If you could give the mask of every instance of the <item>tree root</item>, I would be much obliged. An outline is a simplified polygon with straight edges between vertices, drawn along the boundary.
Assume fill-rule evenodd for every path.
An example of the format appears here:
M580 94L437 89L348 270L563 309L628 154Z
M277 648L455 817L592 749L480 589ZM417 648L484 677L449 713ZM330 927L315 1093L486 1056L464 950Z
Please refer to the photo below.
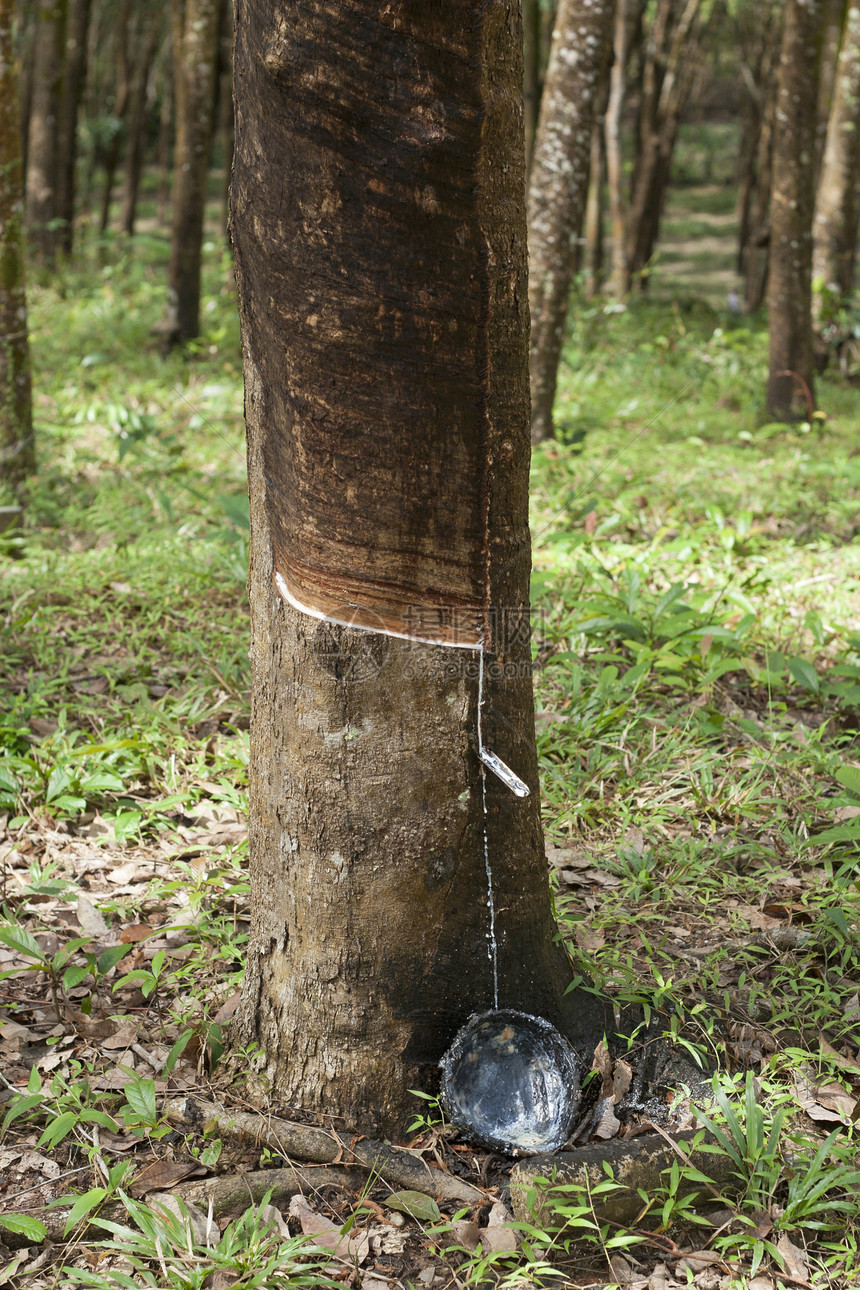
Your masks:
M415 1153L376 1140L352 1137L346 1133L288 1121L265 1115L226 1110L214 1104L189 1096L168 1098L163 1109L169 1122L180 1129L203 1128L222 1137L237 1137L277 1151L286 1158L325 1164L341 1163L360 1166L394 1187L418 1190L433 1196L438 1201L460 1201L470 1205L484 1202L486 1197L483 1192L459 1178L428 1165Z
M207 1179L191 1181L172 1188L169 1194L181 1197L187 1203L207 1212L211 1201L213 1215L216 1219L230 1214L239 1213L260 1202L270 1191L272 1204L287 1201L297 1194L312 1195L324 1187L332 1186L349 1190L358 1190L367 1182L366 1172L361 1168L293 1167L267 1170L235 1175L220 1175ZM46 1228L45 1241L62 1243L68 1239L63 1233L72 1206L49 1209L29 1210L16 1209L15 1213L25 1214L40 1221ZM124 1206L118 1202L111 1202L96 1215L117 1223L128 1223L128 1217ZM31 1236L2 1230L2 1240L5 1247L15 1249L35 1244Z

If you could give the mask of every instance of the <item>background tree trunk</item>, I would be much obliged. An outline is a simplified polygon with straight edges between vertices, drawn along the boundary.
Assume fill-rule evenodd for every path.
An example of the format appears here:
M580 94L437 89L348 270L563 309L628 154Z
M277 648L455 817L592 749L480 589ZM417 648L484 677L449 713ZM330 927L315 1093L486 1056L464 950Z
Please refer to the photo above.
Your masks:
M130 64L130 27L132 15L132 0L122 0L114 27L116 74L113 114L118 124L108 144L104 161L104 176L99 226L101 234L105 234L109 226L115 176L126 131L129 95L132 72Z
M604 206L603 197L605 181L605 122L602 115L595 122L592 133L589 191L586 206L584 237L585 245L585 268L586 274L584 288L585 299L591 300L599 296L601 289L604 258Z
M57 244L65 254L71 254L74 237L78 125L79 111L86 78L87 64L87 37L91 6L91 0L71 0L68 17L65 53L65 67L58 138L57 185L56 213L63 222L57 233Z
M170 194L170 175L171 143L173 124L173 88L174 84L173 69L172 40L168 39L165 45L161 75L165 78L160 101L159 124L156 151L158 174L158 183L156 204L158 221L161 226L167 224Z
M678 14L674 0L660 0L646 44L639 118L639 142L625 229L628 288L635 277L643 288L647 286L647 269L656 246L677 133L700 67L702 0L687 0Z
M613 46L613 60L610 72L610 85L605 120L607 178L611 234L611 274L608 286L609 294L618 300L626 295L629 288L629 278L625 242L625 205L623 181L623 161L621 141L621 127L624 98L628 44L628 0L616 0Z
M166 316L161 328L171 341L185 341L199 335L201 260L210 144L212 136L219 29L220 0L173 0L171 10L176 133L172 198L171 248Z
M754 208L765 171L769 172L769 147L763 158L762 147L763 130L771 130L775 75L780 46L781 10L770 0L762 5L742 6L735 16L736 43L740 51L740 63L742 98L741 115L741 134L737 170L738 197L737 202L738 246L737 271L744 274L747 245L757 232L754 223ZM769 191L760 216L766 220L769 204Z
M127 236L133 236L139 187L146 139L147 117L147 104L151 70L163 35L164 21L164 5L156 2L147 16L147 25L137 41L139 52L133 63L128 101L125 158L119 227Z
M355 538L343 516L375 501L390 506L390 522L375 534L383 547L394 541L419 554L425 532L432 534L428 560L454 527L481 557L486 614L501 605L485 691L484 736L530 785L533 796L520 801L500 784L486 782L501 1004L537 1011L571 1030L596 1007L563 993L571 973L553 929L540 824L528 637L529 544L527 514L529 438L521 32L516 1L421 4L286 5L276 21L266 0L240 0L236 13L236 138L232 220L244 345L252 536L250 581L254 679L251 767L252 926L237 1036L263 1046L267 1073L281 1101L342 1116L365 1131L400 1134L409 1116L410 1087L432 1087L439 1058L469 1014L493 1005L480 772L476 749L477 655L349 629L297 613L273 589L298 480L305 503L300 522L317 520L333 545L350 540L355 579L372 575L378 548Z
M783 29L775 119L771 211L770 263L767 296L770 324L769 378L767 396L768 411L775 419L792 420L808 414L801 381L812 394L814 376L811 310L811 278L816 118L809 105L817 102L822 30L822 0L787 0Z
M68 0L40 0L34 33L33 82L28 129L26 188L26 203L28 231L35 258L49 264L53 262L56 246L56 230L51 226L57 212L58 150L58 132L61 105L66 23Z
M813 277L823 289L815 291L813 298L814 320L819 325L838 311L851 291L858 229L857 181L860 164L860 7L852 3L848 10L839 57L825 151L817 190L813 230Z
M823 8L817 119L815 178L817 184L824 155L828 125L832 109L839 56L850 0L822 0Z
M523 0L524 50L524 116L526 171L530 170L537 128L541 93L541 8L539 0Z
M23 239L24 198L22 166L22 147L13 41L14 0L0 0L0 481L16 490L35 467L35 446L32 423L30 371L24 279Z
M531 377L532 439L536 443L552 435L557 374L576 260L576 243L581 231L587 198L593 123L608 67L614 0L561 0L557 15L538 128L528 198L530 271L529 290L531 317L530 373Z

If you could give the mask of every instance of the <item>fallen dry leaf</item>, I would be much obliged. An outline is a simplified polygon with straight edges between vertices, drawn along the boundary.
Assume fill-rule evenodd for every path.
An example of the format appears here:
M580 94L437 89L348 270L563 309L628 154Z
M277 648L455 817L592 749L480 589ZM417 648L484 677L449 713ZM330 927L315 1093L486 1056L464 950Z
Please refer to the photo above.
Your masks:
M121 930L119 936L119 941L124 944L141 942L153 934L154 930L149 924L143 923L125 925Z
M632 1082L633 1071L631 1065L622 1059L618 1059L614 1065L613 1072L612 1093L613 1101L617 1106L629 1090Z
M805 1113L813 1120L826 1123L846 1123L845 1115L825 1107L819 1103L814 1085L800 1071L794 1071L792 1077L798 1099Z
M488 1219L487 1227L480 1230L480 1241L487 1254L513 1252L518 1248L518 1236L516 1230L508 1225L514 1219L501 1200L492 1205Z
M619 1286L629 1286L634 1282L635 1278L634 1270L631 1264L620 1255L613 1255L609 1257L609 1262L612 1273Z
M109 928L103 916L89 900L83 895L79 895L76 907L76 915L81 928L86 934L95 937L105 936Z
M648 1290L667 1290L671 1283L664 1263L657 1263L648 1281Z
M621 1123L614 1113L612 1096L603 1099L599 1105L599 1114L591 1137L606 1141L614 1138L618 1133L621 1127Z
M579 923L575 930L575 940L578 947L587 951L592 952L602 948L605 944L605 933L601 930L588 928Z
M602 1039L595 1048L592 1063L592 1070L599 1072L601 1079L601 1090L603 1099L610 1096L613 1088L613 1062L605 1043Z
M196 1162L180 1162L164 1160L156 1160L141 1171L134 1179L129 1188L131 1195L136 1198L140 1198L151 1192L166 1192L193 1173L198 1175L204 1172Z
M809 1277L809 1270L808 1259L805 1251L795 1246L788 1235L783 1232L775 1246L785 1262L785 1269L789 1276L800 1281L807 1281Z
M317 1245L331 1252L334 1258L354 1266L363 1262L367 1257L369 1250L369 1241L365 1235L357 1239L349 1235L342 1235L341 1228L336 1224L313 1210L303 1195L298 1194L291 1199L289 1207L290 1216L299 1220L303 1234L313 1236Z
M836 1064L842 1068L850 1071L860 1073L860 1062L853 1058L837 1051L827 1040L822 1037L820 1041L821 1050L822 1054L828 1057Z
M103 1040L101 1046L106 1049L111 1050L125 1049L137 1040L137 1026L126 1022L118 1028L115 1032Z
M471 1252L476 1249L480 1240L480 1230L478 1224L466 1219L461 1219L451 1223L450 1238L453 1245L461 1246Z

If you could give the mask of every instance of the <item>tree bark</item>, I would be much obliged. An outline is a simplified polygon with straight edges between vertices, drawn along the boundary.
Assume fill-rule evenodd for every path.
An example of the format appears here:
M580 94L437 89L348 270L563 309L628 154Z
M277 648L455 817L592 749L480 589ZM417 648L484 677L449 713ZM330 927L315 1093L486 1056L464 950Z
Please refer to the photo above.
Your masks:
M523 0L524 50L524 117L526 172L530 171L537 129L542 88L541 63L541 29L542 15L539 0Z
M275 590L313 564L306 592L335 595L341 571L363 622L380 596L396 623L394 597L412 597L417 613L462 607L456 592L472 569L480 600L465 596L466 616L492 639L484 687L483 736L533 789L523 801L495 781L486 781L488 856L492 872L500 1004L541 1013L567 1030L613 1022L589 996L563 995L571 970L554 934L540 824L528 636L528 331L522 104L522 41L517 0L389 4L287 1L274 19L267 0L240 0L236 10L236 129L232 221L244 349L252 538L250 586L254 683L251 770L252 926L237 1038L262 1045L266 1073L282 1102L337 1114L366 1133L397 1135L406 1128L412 1089L438 1082L437 1062L464 1020L495 1002L480 771L475 738L478 715L477 653L323 622L297 611Z
M687 0L679 14L672 0L660 0L647 43L639 119L639 143L625 228L628 289L635 278L643 288L647 287L647 269L656 247L678 129L696 79L701 53L701 0Z
M65 53L65 62L59 127L57 173L57 218L63 221L57 233L57 242L60 249L67 254L72 252L74 233L77 159L77 131L79 112L87 72L87 37L91 5L91 0L71 0L68 17Z
M157 206L157 218L161 226L167 225L170 194L170 177L171 139L173 123L173 88L174 84L172 56L172 41L168 40L165 47L164 60L162 72L164 79L159 115L159 127L156 149L158 173Z
M745 257L749 241L755 234L753 213L764 174L769 171L769 156L762 160L762 140L765 129L772 129L772 109L775 92L775 79L780 41L780 15L772 1L764 4L742 7L736 16L736 43L740 52L740 78L742 90L741 135L737 168L738 199L736 207L738 230L737 272L742 274L745 270ZM766 220L769 203L769 193L763 208L763 216Z
M817 286L813 298L814 320L818 326L827 322L842 306L852 287L858 227L857 176L860 163L860 7L853 2L849 7L839 56L825 150L816 198L813 229L813 277Z
M610 296L620 299L627 294L629 281L625 241L625 203L623 181L623 160L621 142L621 127L624 99L628 42L628 0L616 0L615 20L613 40L613 60L610 72L610 85L605 120L607 179L611 234L611 273L608 288Z
M614 0L561 0L557 15L538 128L528 196L531 334L530 354L532 441L536 443L552 435L557 375L576 260L577 241L581 232L588 192L592 130L608 67Z
M822 0L787 0L783 28L775 119L771 213L770 263L767 296L770 324L770 341L767 407L774 420L794 420L808 414L804 384L813 399L813 339L811 315L811 280L816 118L809 106L817 101L822 31Z
M57 193L58 131L61 104L66 23L68 0L41 0L37 13L34 40L33 85L28 130L26 193L27 227L34 255L41 263L52 264L56 249L56 229L51 225L57 214Z
M833 104L838 62L850 0L822 0L823 5L820 72L818 95L815 176L817 185L824 156L828 126Z
M115 176L126 132L129 95L131 78L129 29L132 16L132 0L123 0L117 16L114 28L115 43L116 77L113 110L113 116L117 119L118 125L107 146L104 164L104 176L99 224L100 233L105 234L109 226Z
M24 199L22 165L22 144L19 115L17 78L15 74L13 32L14 0L0 0L0 481L17 491L24 480L35 468L35 445L32 423L30 370L24 276L23 237Z
M148 14L148 23L132 70L128 101L125 162L119 223L120 231L131 237L134 232L137 202L144 153L147 121L147 103L151 69L162 38L164 22L164 4L156 3Z
M171 342L187 341L199 334L201 262L210 143L212 138L219 28L220 0L174 0L171 9L176 133L172 198L171 248L166 315L160 327Z
M592 300L600 294L602 280L604 256L604 218L603 193L605 178L605 124L602 116L595 121L592 134L589 188L586 208L584 238L586 255L584 292L586 300Z

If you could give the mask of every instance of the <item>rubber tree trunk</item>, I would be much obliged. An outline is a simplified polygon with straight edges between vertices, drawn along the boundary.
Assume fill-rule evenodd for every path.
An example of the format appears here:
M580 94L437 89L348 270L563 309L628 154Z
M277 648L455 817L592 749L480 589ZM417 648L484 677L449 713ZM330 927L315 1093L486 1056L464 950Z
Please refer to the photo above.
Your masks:
M116 172L126 134L130 87L132 74L130 46L134 40L135 30L132 21L132 0L123 0L114 23L116 75L112 116L116 119L117 128L111 137L105 152L104 165L104 174L99 225L100 233L105 235L109 226Z
M850 0L822 0L823 6L822 22L821 57L818 97L816 149L815 182L818 183L825 150L828 126L833 104L839 56Z
M22 148L13 34L14 0L0 0L0 481L16 491L35 467L35 446L32 423L30 367L29 359L23 249L24 198L22 166Z
M157 208L157 218L159 225L164 226L168 223L168 214L170 194L170 174L171 142L173 123L174 78L172 72L172 42L168 41L165 48L162 72L164 78L160 103L158 136L156 146L158 181L156 204Z
M530 170L536 135L541 93L541 8L539 0L524 0L522 5L524 32L524 116L526 171Z
M26 189L26 204L28 232L35 259L50 265L55 256L57 237L53 222L57 214L58 150L58 134L62 96L63 70L68 0L40 0L34 33L33 80L28 131Z
M817 190L813 229L813 276L816 285L813 300L815 322L820 326L838 311L851 291L858 229L857 177L860 164L860 6L852 3L848 10L839 57L823 162Z
M808 415L808 398L813 399L813 339L811 307L812 223L813 219L816 118L809 106L817 101L822 31L822 0L787 0L783 28L775 117L771 211L770 262L767 295L770 324L769 369L767 408L775 420L793 420Z
M160 328L171 342L182 342L196 337L199 332L201 265L209 154L213 128L218 51L220 0L182 0L171 5L176 130L172 198L171 248L166 316Z
M608 291L617 300L627 294L629 281L625 242L625 206L623 160L621 138L621 128L624 100L628 46L628 0L616 0L613 40L613 60L610 72L609 92L605 117L605 131L608 197L611 233L611 269Z
M543 1014L573 1032L597 1015L587 996L563 995L571 970L554 934L540 823L528 636L528 324L522 99L522 39L517 0L378 3L359 0L347 7L286 1L274 18L268 0L238 0L235 54L236 137L232 219L244 350L252 540L250 586L254 675L251 772L252 923L237 1039L262 1045L266 1073L280 1101L337 1115L366 1132L402 1134L414 1102L407 1090L435 1084L439 1058L467 1016L494 1004L480 771L476 748L478 657L474 651L353 629L298 612L274 589L306 570L310 596L326 591L321 562L343 569L327 591L348 580L365 623L373 598L414 597L417 622L436 578L458 583L463 562L477 583L479 623L492 639L484 691L484 738L528 782L533 795L522 801L498 782L486 781L488 852L493 881L500 1003Z
M119 222L120 231L131 237L134 232L137 203L146 140L147 120L147 107L151 69L163 37L164 23L164 4L156 3L148 13L148 24L144 31L140 51L134 61L131 77L128 100L125 160Z
M639 142L625 227L628 288L635 278L643 289L648 285L647 269L657 244L677 134L694 85L701 58L701 20L702 0L688 0L679 10L672 0L660 0L645 47L645 58L639 120Z
M56 212L61 224L57 232L58 247L67 255L72 251L74 236L77 161L78 157L77 132L79 113L87 73L87 39L92 0L71 0L68 15L65 55L65 71L63 82L58 141Z
M593 125L608 70L608 57L611 44L614 0L560 0L540 114L528 195L529 297L531 316L530 370L532 442L539 442L553 434L553 412L558 370L576 261L577 240L581 233L587 200Z
M741 131L736 174L738 193L736 208L738 231L737 272L743 274L747 244L757 231L753 228L754 212L762 171L761 146L766 120L772 127L772 104L775 92L775 78L779 52L781 11L770 1L762 5L742 7L735 16L736 44L740 50ZM770 196L763 209L766 220Z
M592 300L600 294L602 281L604 257L604 203L603 198L605 179L605 144L604 119L601 115L595 122L592 132L591 155L588 196L586 206L584 233L585 251L585 273L584 292L586 300Z

